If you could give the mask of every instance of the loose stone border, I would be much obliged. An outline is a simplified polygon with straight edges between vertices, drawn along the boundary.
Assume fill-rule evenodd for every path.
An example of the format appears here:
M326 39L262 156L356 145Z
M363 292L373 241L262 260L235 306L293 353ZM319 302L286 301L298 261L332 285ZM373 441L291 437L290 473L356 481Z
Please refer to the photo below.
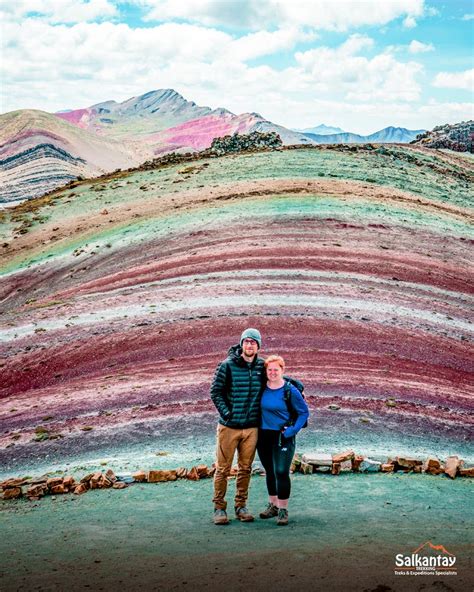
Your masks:
M43 496L70 493L80 495L90 490L108 488L123 489L134 483L156 483L173 481L184 479L195 481L213 476L216 469L215 463L210 467L202 463L189 469L182 467L171 470L141 470L129 475L117 476L111 468L104 473L100 471L87 474L77 482L72 476L61 477L17 478L9 478L0 483L1 495L2 500L17 499L23 497L36 502ZM327 473L338 475L345 472L364 473L382 472L386 473L405 472L422 473L434 475L444 474L452 479L458 477L474 477L474 467L464 467L464 461L457 456L449 456L444 463L432 455L424 460L400 456L389 458L385 463L356 454L352 449L336 454L315 453L296 454L293 459L290 471L304 474ZM232 466L228 479L236 478L238 466ZM266 475L262 468L254 468L251 474Z

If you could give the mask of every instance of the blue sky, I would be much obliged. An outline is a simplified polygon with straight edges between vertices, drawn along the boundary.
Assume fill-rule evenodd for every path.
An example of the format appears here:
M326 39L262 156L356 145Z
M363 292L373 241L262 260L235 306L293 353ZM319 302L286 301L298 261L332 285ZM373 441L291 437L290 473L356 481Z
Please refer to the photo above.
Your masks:
M1 112L33 107L47 111L84 107L111 99L119 101L159 88L172 88L201 105L226 108L236 113L256 111L273 122L295 128L307 128L323 123L359 133L370 133L389 125L419 129L473 118L473 73L474 1L458 0L128 0L18 0L2 7L2 81Z

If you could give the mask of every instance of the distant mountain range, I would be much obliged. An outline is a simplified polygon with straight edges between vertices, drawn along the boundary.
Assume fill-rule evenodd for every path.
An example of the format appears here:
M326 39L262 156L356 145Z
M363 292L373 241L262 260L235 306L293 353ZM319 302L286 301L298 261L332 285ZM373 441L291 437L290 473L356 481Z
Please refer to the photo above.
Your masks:
M284 145L361 142L410 142L423 130L412 131L401 128L387 128L369 136L360 136L344 132L327 134L340 129L321 125L310 129L324 133L317 134L291 130L271 122L256 113L234 114L223 108L211 109L187 100L171 88L146 93L119 103L112 100L81 109L63 111L52 114L34 110L22 110L0 115L0 202L11 202L37 197L78 177L96 177L114 170L134 167L148 160L170 152L200 151L210 146L214 138L237 133L242 134L254 132L275 132L279 134Z
M409 130L405 128L395 127L390 126L372 134L365 136L347 132L332 134L321 133L317 134L308 132L304 133L317 144L363 143L408 143L414 140L418 134L422 133L426 130ZM320 128L326 126L317 126Z
M300 132L307 134L308 133L319 135L328 135L332 134L345 133L345 130L337 127L326 126L325 123L312 128L298 129L294 130Z

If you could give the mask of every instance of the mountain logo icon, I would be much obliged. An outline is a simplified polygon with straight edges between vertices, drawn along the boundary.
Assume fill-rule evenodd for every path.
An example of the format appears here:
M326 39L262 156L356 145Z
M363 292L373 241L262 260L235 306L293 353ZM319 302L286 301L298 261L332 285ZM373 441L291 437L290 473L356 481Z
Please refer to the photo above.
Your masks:
M454 557L454 554L450 553L443 545L434 545L431 541L427 541L421 545L416 549L413 552L413 554L418 554L423 549L428 550L426 549L431 549L435 551L438 551L447 555Z

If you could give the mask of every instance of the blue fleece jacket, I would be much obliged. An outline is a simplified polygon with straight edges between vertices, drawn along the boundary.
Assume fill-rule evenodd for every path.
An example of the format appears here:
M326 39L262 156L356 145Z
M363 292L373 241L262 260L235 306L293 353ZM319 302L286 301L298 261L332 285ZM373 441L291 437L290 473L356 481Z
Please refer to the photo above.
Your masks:
M264 429L281 431L284 427L288 425L290 418L288 407L284 399L284 386L278 389L272 389L267 386L262 394L261 403L261 428ZM286 428L283 433L284 437L289 438L297 434L309 417L309 412L307 404L299 391L294 386L290 384L291 394L291 406L298 414L294 425Z

